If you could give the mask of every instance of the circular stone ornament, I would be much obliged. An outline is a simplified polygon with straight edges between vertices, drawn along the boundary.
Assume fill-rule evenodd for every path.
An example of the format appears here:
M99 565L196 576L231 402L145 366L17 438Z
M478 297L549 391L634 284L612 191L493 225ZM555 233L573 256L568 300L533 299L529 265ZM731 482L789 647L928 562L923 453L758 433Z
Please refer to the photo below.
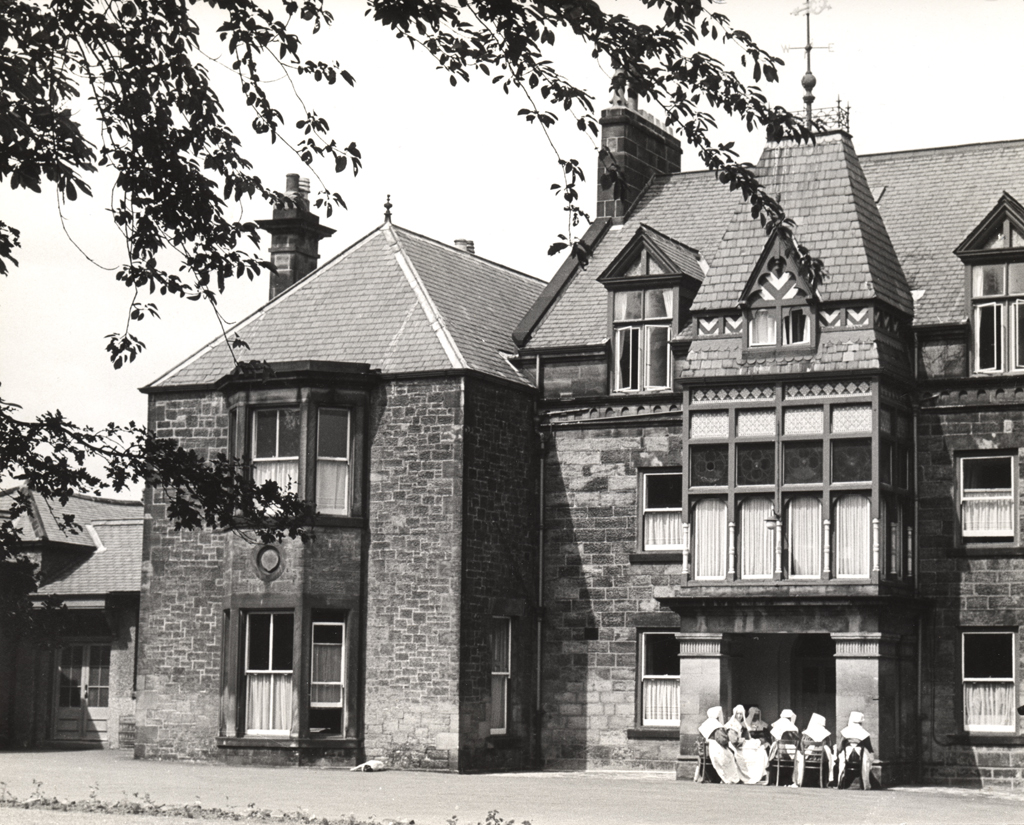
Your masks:
M279 577L283 570L283 554L281 548L271 545L264 545L257 550L255 557L256 568L259 575L264 580L271 581Z

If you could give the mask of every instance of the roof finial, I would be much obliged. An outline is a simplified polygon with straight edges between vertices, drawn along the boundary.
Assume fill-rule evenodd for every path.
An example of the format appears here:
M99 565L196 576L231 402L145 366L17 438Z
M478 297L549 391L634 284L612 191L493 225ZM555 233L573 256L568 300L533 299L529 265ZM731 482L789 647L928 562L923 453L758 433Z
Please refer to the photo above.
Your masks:
M805 14L806 18L806 43L803 47L806 54L806 71L802 78L801 83L805 91L804 97L806 125L810 129L813 124L813 112L812 105L815 99L813 91L817 81L811 70L811 53L814 48L827 48L832 51L831 43L826 47L817 47L812 44L810 29L810 17L812 13L817 14L830 8L828 0L806 0L791 13L795 15Z
M384 217L385 223L391 224L391 214L392 204L390 200L390 194L388 194L384 205L385 211Z

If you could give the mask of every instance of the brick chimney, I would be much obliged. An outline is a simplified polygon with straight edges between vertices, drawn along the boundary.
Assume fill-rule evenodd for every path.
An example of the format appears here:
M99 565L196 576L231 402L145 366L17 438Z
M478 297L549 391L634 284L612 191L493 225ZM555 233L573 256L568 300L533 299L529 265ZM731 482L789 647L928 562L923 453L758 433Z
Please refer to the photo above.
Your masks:
M681 167L681 143L654 117L638 109L636 97L616 94L611 107L601 112L602 145L603 149L598 161L598 191L596 217L601 218L612 218L615 223L620 223L640 192L654 174L679 172ZM608 174L614 168L617 178L613 184L608 178Z
M300 179L299 174L287 174L285 195L290 199L286 207L274 209L272 219L257 221L258 225L271 235L270 260L276 271L271 276L269 296L271 300L314 270L317 264L319 240L333 234L334 230L320 225L319 218L309 211L309 184L307 179Z

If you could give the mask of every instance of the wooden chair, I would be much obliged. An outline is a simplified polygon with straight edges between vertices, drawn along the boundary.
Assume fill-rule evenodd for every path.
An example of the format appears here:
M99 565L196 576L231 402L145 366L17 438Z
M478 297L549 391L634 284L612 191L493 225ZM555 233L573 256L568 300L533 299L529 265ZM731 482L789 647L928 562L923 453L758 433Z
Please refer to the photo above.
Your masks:
M819 787L824 788L828 784L827 777L830 764L823 743L815 743L804 746L802 754L803 762L803 775L802 780L806 778L808 770L816 771L818 776Z
M775 769L775 785L779 786L782 769L788 769L791 777L795 769L795 759L799 744L799 734L792 732L783 733L781 738L773 743L770 758L769 770Z
M698 762L694 777L694 782L707 783L720 783L721 780L711 762L708 753L708 744L703 735L698 733L696 738L695 751L697 756Z

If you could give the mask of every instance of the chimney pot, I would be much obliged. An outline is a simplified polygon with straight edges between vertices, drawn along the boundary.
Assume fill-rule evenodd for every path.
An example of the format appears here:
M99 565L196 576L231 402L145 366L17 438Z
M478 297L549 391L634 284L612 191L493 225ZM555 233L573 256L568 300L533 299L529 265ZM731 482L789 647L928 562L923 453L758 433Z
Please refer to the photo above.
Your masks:
M459 249L470 254L475 254L475 244L473 240L463 239L456 239L453 244Z
M285 189L286 193L296 193L300 191L300 179L298 174L292 173L286 175L286 185Z

